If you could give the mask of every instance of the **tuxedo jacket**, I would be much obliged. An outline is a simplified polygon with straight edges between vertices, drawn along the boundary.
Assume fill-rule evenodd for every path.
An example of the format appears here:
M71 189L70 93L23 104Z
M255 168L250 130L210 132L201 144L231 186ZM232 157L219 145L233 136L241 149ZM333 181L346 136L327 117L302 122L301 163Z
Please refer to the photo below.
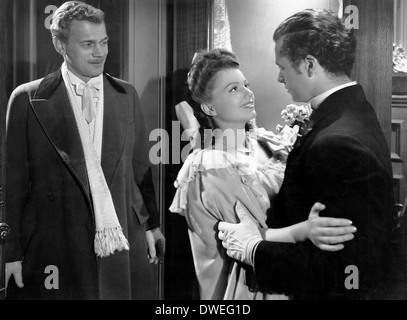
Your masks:
M300 139L288 157L284 181L268 219L269 227L279 228L307 220L312 205L316 202L325 203L326 209L319 214L324 216L350 219L357 230L354 239L346 243L343 250L335 252L322 251L309 241L295 244L262 241L255 252L255 273L261 289L267 291L275 291L287 294L296 299L379 299L385 296L387 270L390 262L389 238L392 225L393 197L391 159L387 144L373 108L368 102L361 86L356 85L339 90L327 98L312 114L313 129Z
M139 99L134 87L128 83L104 74L104 111L101 165L112 196L118 218L130 246L130 251L122 251L106 258L97 259L94 252L95 221L84 154L75 118L61 74L60 70L41 79L19 86L11 95L7 111L6 202L6 220L11 228L11 236L6 247L6 262L22 260L24 288L21 292L23 299L138 299L149 298L152 271L147 258L146 230L160 226L149 159L148 138L146 134ZM51 271L47 267L57 271L58 289L48 290L44 284Z

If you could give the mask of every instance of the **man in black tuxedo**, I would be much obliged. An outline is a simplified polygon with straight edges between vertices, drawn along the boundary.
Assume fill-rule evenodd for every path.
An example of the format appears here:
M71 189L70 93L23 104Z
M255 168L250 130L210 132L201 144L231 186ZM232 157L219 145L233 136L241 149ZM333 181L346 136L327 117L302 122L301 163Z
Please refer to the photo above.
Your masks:
M306 10L287 18L274 32L276 63L280 69L278 81L283 83L295 102L309 102L313 109L310 119L311 129L300 137L288 158L284 182L269 215L268 224L270 228L279 228L307 220L311 206L318 201L327 207L321 214L325 216L346 218L351 220L357 229L354 240L348 242L342 251L322 251L309 241L294 244L263 241L258 230L246 219L239 224L219 223L219 236L229 256L253 265L260 290L284 293L295 299L383 299L388 297L386 279L390 256L390 235L392 224L393 197L391 160L387 144L374 110L366 98L362 87L349 78L355 57L356 41L351 30L347 30L339 18L326 11Z

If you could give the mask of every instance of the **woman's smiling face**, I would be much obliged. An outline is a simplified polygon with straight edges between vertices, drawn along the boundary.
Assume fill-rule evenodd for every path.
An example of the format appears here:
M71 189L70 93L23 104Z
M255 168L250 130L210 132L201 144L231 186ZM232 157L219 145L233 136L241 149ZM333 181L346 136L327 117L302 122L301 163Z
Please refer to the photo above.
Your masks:
M243 127L249 120L253 119L256 115L254 100L255 100L253 92L250 90L248 82L241 71L236 68L230 68L219 71L215 76L211 84L212 90L210 95L211 99L207 104L216 112L214 119L219 127L220 129L233 128L238 128Z

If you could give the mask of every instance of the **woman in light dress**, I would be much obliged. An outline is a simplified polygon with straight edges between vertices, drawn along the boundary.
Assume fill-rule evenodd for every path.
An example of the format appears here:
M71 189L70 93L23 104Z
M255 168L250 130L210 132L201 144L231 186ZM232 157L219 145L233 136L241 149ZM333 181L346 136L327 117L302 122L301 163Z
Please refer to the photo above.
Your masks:
M284 176L286 159L296 139L296 131L287 127L278 134L255 127L255 98L247 80L239 69L239 64L234 53L219 49L199 52L195 57L188 78L188 85L192 98L195 102L193 112L197 120L189 115L186 119L180 119L184 127L186 122L199 124L189 129L194 150L187 158L174 183L177 190L169 211L181 214L186 218L196 274L199 282L200 299L205 300L289 299L283 294L264 294L256 290L255 275L252 268L228 257L217 235L217 223L223 221L235 223L239 222L235 209L236 201L246 207L260 228L267 230L266 214L271 206L271 202L280 189ZM350 221L345 219L319 218L317 208L323 208L320 204L313 207L308 220L287 228L271 229L263 233L266 240L285 242L296 242L310 240L317 244L329 244L329 236L334 235L332 226L341 227L351 225ZM329 250L338 250L344 247L338 244ZM184 110L178 114L188 114L189 110Z

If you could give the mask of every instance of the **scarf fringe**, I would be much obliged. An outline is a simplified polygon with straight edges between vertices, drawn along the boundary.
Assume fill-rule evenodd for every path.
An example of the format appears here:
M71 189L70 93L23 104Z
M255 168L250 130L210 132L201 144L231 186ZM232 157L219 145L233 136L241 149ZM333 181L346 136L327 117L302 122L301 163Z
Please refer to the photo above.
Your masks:
M116 251L129 250L129 243L124 235L121 227L111 227L96 231L95 240L94 239L95 252L97 256L101 258L106 257L110 255L115 253Z

